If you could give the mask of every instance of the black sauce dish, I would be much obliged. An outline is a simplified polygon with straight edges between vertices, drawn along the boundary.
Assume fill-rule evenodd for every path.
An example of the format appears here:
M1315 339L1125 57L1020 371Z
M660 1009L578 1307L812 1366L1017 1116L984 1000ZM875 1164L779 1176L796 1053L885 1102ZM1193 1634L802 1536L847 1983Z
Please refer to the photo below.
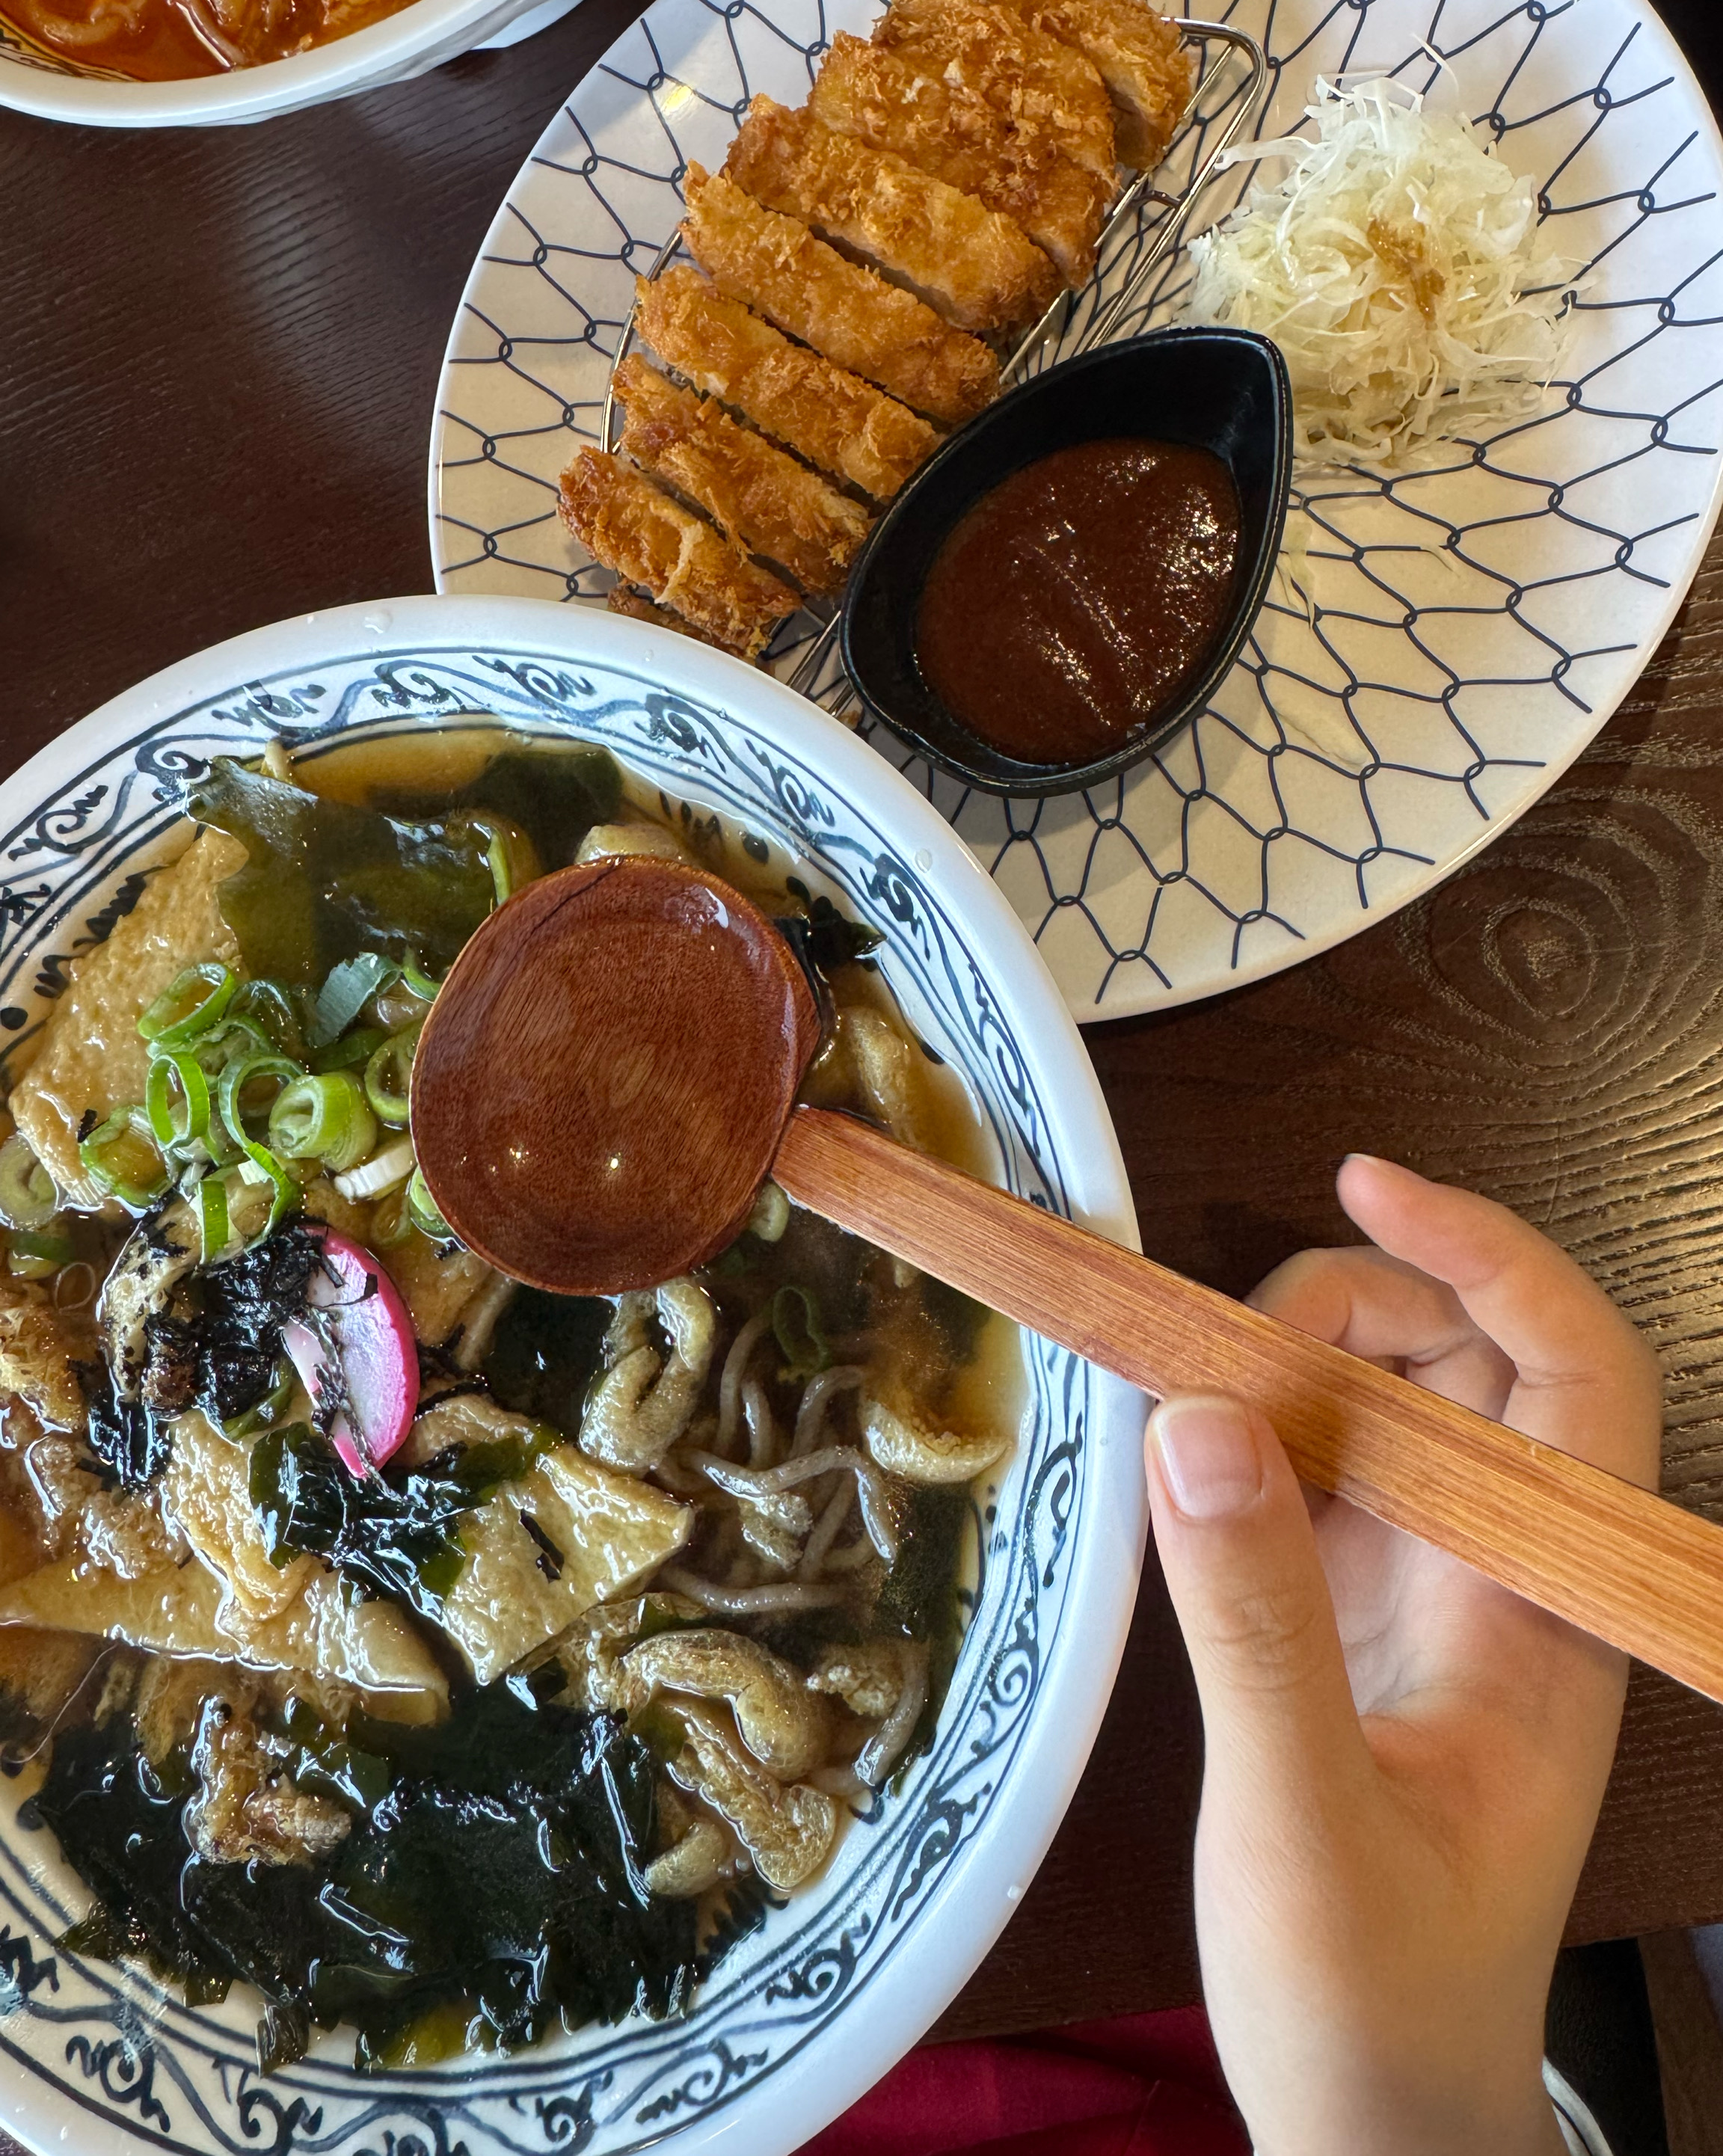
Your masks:
M869 711L937 767L970 785L999 794L1030 797L1084 789L1109 778L1151 754L1199 711L1239 654L1266 596L1285 524L1291 465L1291 393L1284 359L1270 340L1241 330L1187 327L1158 330L1057 365L1018 388L956 433L912 480L872 533L851 575L842 618L842 653L849 677ZM1226 465L1238 496L1241 526L1231 603L1207 655L1141 730L1100 758L1060 764L1019 761L988 742L949 711L926 682L915 654L919 603L933 559L957 522L982 497L1016 472L1055 450L1117 436L1206 448Z

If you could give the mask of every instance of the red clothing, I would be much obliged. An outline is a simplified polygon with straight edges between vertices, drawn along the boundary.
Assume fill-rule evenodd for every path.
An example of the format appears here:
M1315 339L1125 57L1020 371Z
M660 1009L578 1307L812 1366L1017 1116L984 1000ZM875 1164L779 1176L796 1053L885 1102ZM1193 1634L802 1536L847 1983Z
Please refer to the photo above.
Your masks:
M929 2046L913 2051L843 2117L805 2146L801 2156L1249 2156L1249 2140L1227 2093L1203 2010L1194 2008L1076 2025L1020 2038Z

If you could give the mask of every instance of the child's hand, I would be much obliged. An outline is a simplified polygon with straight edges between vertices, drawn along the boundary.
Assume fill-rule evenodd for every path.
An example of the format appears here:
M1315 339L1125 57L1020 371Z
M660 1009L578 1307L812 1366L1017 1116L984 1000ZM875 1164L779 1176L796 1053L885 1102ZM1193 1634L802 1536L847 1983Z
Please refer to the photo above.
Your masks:
M1618 1727L1625 1658L1439 1553L1336 1500L1305 1494L1266 1420L1238 1402L1187 1398L1163 1402L1150 1422L1149 1483L1157 1546L1200 1688L1208 1750L1196 1860L1197 1919L1208 2004L1224 2067L1261 2156L1557 2156L1563 2147L1540 2082L1545 2001L1559 1938L1598 1810ZM1655 1483L1660 1425L1659 1377L1651 1353L1600 1290L1555 1246L1500 1206L1377 1160L1354 1156L1341 1169L1341 1203L1378 1248L1306 1252L1276 1270L1251 1298L1258 1306L1527 1434L1637 1481Z

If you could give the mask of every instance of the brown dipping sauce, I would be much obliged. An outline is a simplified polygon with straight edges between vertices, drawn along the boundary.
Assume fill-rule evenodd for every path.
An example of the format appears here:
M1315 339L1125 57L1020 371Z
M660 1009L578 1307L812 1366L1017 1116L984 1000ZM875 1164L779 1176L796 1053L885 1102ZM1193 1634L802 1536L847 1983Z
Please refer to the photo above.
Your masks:
M1025 762L1064 763L1096 759L1118 749L1157 716L1208 654L1233 600L1240 535L1240 507L1227 465L1207 449L1116 436L1059 449L1020 470L984 495L956 525L936 555L920 601L914 647L925 681L953 716L998 750Z

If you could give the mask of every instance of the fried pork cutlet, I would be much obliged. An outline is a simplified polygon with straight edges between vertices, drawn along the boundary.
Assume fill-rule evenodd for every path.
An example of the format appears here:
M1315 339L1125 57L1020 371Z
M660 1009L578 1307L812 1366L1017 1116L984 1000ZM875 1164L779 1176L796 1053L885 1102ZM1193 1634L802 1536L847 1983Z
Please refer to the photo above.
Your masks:
M1067 157L1047 131L1009 119L920 59L915 47L889 50L841 31L836 33L809 95L808 108L828 128L891 152L1014 221L1054 262L1068 286L1079 287L1094 272L1095 244L1114 190L1110 178Z
M1115 105L1118 153L1127 165L1151 172L1162 160L1193 85L1193 60L1172 24L1142 0L1003 0L1019 8L1027 22L1079 49L1098 69Z
M1011 220L897 156L827 128L807 107L792 110L764 96L756 96L729 151L722 172L768 208L798 218L914 293L958 328L981 333L1000 333L1038 319L1057 295L1059 278L1051 261Z
M890 498L938 444L939 435L926 421L855 375L788 339L734 300L725 297L691 266L676 265L652 281L637 280L637 328L664 361L700 389L721 401L809 461L880 500Z
M872 33L874 42L889 50L910 51L927 71L968 92L1013 123L1039 130L1067 156L1115 185L1117 160L1112 103L1098 72L1083 54L1045 31L1037 29L1010 6L986 0L897 0Z
M953 423L967 418L989 403L997 390L997 362L985 344L948 326L922 302L847 259L794 219L766 209L734 183L690 163L685 186L688 212L681 231L690 251L722 291L762 312L789 334L935 418Z
M777 624L800 603L792 588L751 562L727 540L616 456L585 445L562 475L559 508L564 523L595 558L727 650L750 659L763 649Z
M669 608L659 605L642 593L627 584L618 584L605 597L608 610L654 627L683 634L715 648L728 649L710 635Z
M627 410L621 447L636 463L706 511L728 536L746 548L785 567L808 591L828 595L839 588L872 521L867 511L785 452L733 420L717 403L672 382L639 355L631 355L617 371L616 383Z

